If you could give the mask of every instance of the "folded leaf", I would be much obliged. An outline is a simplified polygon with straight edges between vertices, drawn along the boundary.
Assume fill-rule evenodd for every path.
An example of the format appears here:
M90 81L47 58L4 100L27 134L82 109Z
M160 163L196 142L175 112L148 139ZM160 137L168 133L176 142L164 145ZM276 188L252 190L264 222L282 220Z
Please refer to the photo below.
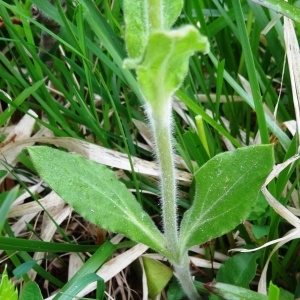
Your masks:
M172 277L173 273L172 269L164 264L154 259L147 257L142 257L144 268L146 275L148 287L148 290L150 298L153 299L163 290L168 283Z
M128 53L130 58L137 59L142 57L149 35L151 31L169 29L176 20L180 13L183 5L183 0L171 0L173 1L165 0L134 0L136 1L128 0L124 0L124 14L126 26L125 37Z
M104 166L93 161L87 160L80 156L71 154L48 147L40 146L38 147L28 147L28 151L37 170L46 183L64 200L68 203L81 215L89 221L103 228L123 234L135 241L143 243L151 247L159 252L164 253L165 248L165 244L163 236L157 228L148 214L147 215L134 197L128 190L124 184L117 180L113 171Z
M200 244L219 236L233 229L244 220L249 214L251 209L258 197L261 187L272 168L274 164L273 149L273 145L257 145L238 149L234 151L222 153L216 156L209 161L198 170L195 175L196 187L196 192L194 201L190 209L184 215L181 225L180 243L182 251L186 251L190 247L194 245Z
M129 68L136 68L139 83L144 96L155 111L157 115L166 111L161 105L169 105L168 102L173 93L179 88L187 73L188 69L189 57L196 51L208 52L209 48L209 44L207 38L203 36L199 33L198 29L191 25L187 25L178 29L166 31L162 30L151 33L145 51L142 61L137 63L135 59L126 59L123 65Z

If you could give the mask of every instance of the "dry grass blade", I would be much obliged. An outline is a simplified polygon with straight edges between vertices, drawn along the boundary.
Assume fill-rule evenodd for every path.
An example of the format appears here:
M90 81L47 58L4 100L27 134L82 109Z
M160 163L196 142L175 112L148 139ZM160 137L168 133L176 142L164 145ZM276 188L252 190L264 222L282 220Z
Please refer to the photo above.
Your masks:
M287 232L283 238L276 240L278 243L274 248L270 254L267 260L261 275L258 286L258 291L259 293L267 295L267 275L268 265L270 260L272 256L281 246L294 239L300 238L300 227L297 227L297 228L290 230L292 231ZM270 243L268 243L263 246L265 246Z
M68 218L71 214L73 210L72 207L68 206L64 207L66 203L61 203L60 205L53 207L47 211L51 214L52 219L51 220L47 214L43 215L41 231L41 239L44 241L50 242L53 238L53 237L57 230L57 224L59 225ZM37 264L41 264L46 254L45 252L35 252L33 258L33 259L37 261ZM37 275L37 272L32 269L31 269L28 274L32 281L34 281ZM52 221L55 220L55 223Z
M32 134L35 121L31 116L27 115L25 115L19 122L17 126L10 132L6 139L2 144L1 151L1 156L5 158L5 161L8 165L13 166L17 163L16 159L20 152L24 149L25 145L20 144L17 148L15 142L29 138ZM2 183L6 176L5 176L0 179L0 183ZM0 165L0 170L4 169L4 165ZM30 111L31 114L37 116L33 111ZM9 151L4 151L8 148L7 147L11 150Z
M9 213L8 217L13 218L22 216L25 214L29 214L34 213L36 214L45 209L47 210L65 203L56 193L52 192L40 200L38 204L36 201L32 201L24 204L17 205L12 207ZM31 192L34 193L35 191L30 188ZM29 193L28 196L29 198Z
M299 219L295 216L286 208L280 203L268 192L267 187L268 184L284 169L289 165L291 164L300 158L299 154L292 157L283 163L276 166L270 174L267 179L262 188L262 191L266 197L267 200L274 210L291 224L296 227L300 227L300 223Z
M139 262L141 266L142 270L142 280L143 296L143 300L147 300L148 298L148 290L147 279L145 270L142 257L139 257Z
M2 148L2 153L5 158L9 156L12 151L17 151L15 149L20 146L25 147L37 143L41 143L52 144L56 146L63 147L86 158L108 166L114 168L132 171L128 158L128 156L117 151L111 150L98 145L93 144L73 138L37 138L33 137L9 144ZM159 170L157 164L154 162L150 162L139 158L133 157L132 159L135 172L145 175L156 177L159 177ZM193 176L189 173L178 170L177 173L177 178L180 184L190 184Z
M300 140L300 63L299 46L292 20L284 16L284 35L286 46L286 51L287 55L290 74L291 83L293 96L294 108L296 118L296 122L298 137L298 144Z
M266 243L262 246L254 249L249 250L245 249L233 249L230 251L249 252L258 250L273 244L278 243L272 251L269 256L267 260L262 273L259 281L258 292L267 295L267 271L269 262L271 257L275 252L279 248L286 243L294 239L300 238L300 221L294 214L275 199L267 189L267 185L284 169L291 164L300 158L300 155L295 155L289 159L285 162L276 166L270 174L266 180L262 188L262 191L271 207L282 217L295 227L295 228L286 233L283 237Z
M148 248L148 247L142 244L137 244L137 245L133 247L129 250L112 259L103 265L97 273L97 275L101 277L106 282L115 276L125 268L130 265L133 261L139 258ZM96 283L91 283L93 284L90 284L77 295L77 297L83 297L96 289ZM45 299L45 300L49 300L53 299L56 295L52 295L52 296Z

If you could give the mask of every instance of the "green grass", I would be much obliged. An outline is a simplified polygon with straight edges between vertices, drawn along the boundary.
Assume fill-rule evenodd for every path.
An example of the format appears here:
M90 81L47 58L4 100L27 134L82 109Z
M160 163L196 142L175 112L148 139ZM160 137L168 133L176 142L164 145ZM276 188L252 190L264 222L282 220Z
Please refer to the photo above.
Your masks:
M0 97L1 105L0 124L1 128L0 143L1 174L0 220L6 219L0 237L0 253L1 271L7 263L9 276L21 278L16 287L21 291L23 281L35 280L39 284L44 298L62 288L63 292L75 293L76 276L68 282L69 253L77 253L82 265L82 276L94 272L113 255L123 260L123 254L134 249L135 243L95 227L67 208L55 198L49 198L50 190L43 184L33 189L40 181L29 159L25 146L29 145L28 137L33 143L57 145L56 138L74 138L72 152L81 149L77 143L87 141L113 150L120 167L114 169L119 177L136 196L138 200L160 227L158 192L155 174L150 171L140 175L133 161L135 156L147 162L153 160L151 141L145 129L136 122L147 123L142 107L143 101L133 72L121 67L126 54L124 43L124 25L121 1L69 1L66 13L41 0L31 1L45 11L61 25L57 48L50 54L53 61L53 69L49 70L37 53L42 30L48 30L31 18L29 1L0 1L0 15L4 23L0 30ZM190 175L217 153L256 143L274 143L276 163L281 163L298 153L299 141L296 134L289 132L284 122L296 119L289 71L285 56L282 17L266 35L260 34L274 16L275 12L249 1L191 0L185 2L183 12L174 27L189 23L194 24L210 39L211 51L208 55L198 54L191 58L189 72L175 99L184 104L183 108L174 110L174 147L178 156L178 168ZM241 224L236 231L219 238L205 248L204 258L214 260L213 252L233 256L227 252L243 240L245 248L253 248L283 236L291 229L290 224L282 218L262 199L256 212L250 214L248 226ZM300 286L297 278L300 265L298 238L284 245L272 256L266 279L292 294L291 299L300 297ZM299 208L299 167L286 168L269 186L269 190L282 204ZM142 282L132 284L140 276L133 272L139 268L127 258L126 268L131 270L121 275L107 276L106 292L117 299L130 299L126 281L133 290L133 300L141 296ZM193 182L181 179L178 192L181 215L189 207L194 191ZM258 251L256 274L248 288L257 291L256 283L274 245ZM193 268L196 281L211 282L219 271L211 268ZM203 130L200 138L195 126L196 116L203 118ZM175 280L164 289L172 300L171 290L179 290ZM25 115L34 117L35 123L22 125L21 120ZM8 211L7 205L22 194L24 198ZM98 280L93 277L85 280L81 290L90 281ZM13 23L15 19L22 21L22 26ZM120 285L118 297L113 294ZM18 184L20 189L9 191ZM44 286L45 281L49 283L48 290ZM111 166L109 158L104 164ZM67 141L62 148L70 146ZM137 257L146 250L141 249ZM122 165L129 162L129 168ZM16 133L14 141L10 137ZM126 156L117 157L118 153Z

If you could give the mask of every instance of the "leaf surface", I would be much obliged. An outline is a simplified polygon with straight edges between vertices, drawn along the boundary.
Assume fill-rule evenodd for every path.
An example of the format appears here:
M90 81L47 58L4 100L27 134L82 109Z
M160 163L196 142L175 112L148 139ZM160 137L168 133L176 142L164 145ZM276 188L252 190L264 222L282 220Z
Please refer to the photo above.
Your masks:
M138 62L133 59L126 59L123 66L130 68L136 68L138 79L143 95L155 110L156 114L165 113L164 105L169 105L170 96L179 88L187 73L188 69L189 57L196 51L202 51L207 52L209 49L209 44L207 38L201 35L196 27L187 25L175 30L164 30L156 31L150 34L148 42L146 46L144 55L142 60Z
M172 278L173 272L171 268L160 262L154 259L147 257L142 257L142 258L145 271L146 274L149 293L150 298L153 299L163 290L168 283L171 278Z
M134 197L128 190L124 184L117 180L113 171L104 166L93 161L87 160L80 156L71 154L48 147L39 146L37 147L28 147L28 151L37 170L41 176L58 195L68 203L80 214L89 221L99 226L109 230L123 234L135 241L143 243L164 254L165 246L163 235L157 228L148 214L147 215Z
M1 276L0 287L0 299L18 300L18 293L13 283L9 278L7 274L7 270L6 267L8 266L5 266L5 268Z
M28 282L26 285L24 290L19 299L20 300L43 300L43 298L39 287L37 283L35 282Z
M240 287L223 283L213 282L212 283L204 284L204 287L210 292L215 294L221 298L221 299L230 300L268 300L268 297L259 293Z
M241 287L248 288L250 283L256 275L256 269L257 265L256 261L260 254L261 253L257 252L252 253L240 253L233 256L223 263L216 276L215 281L225 283L236 285ZM217 299L216 297L212 299Z
M136 1L129 0L124 0L124 15L126 26L125 39L128 52L130 58L137 59L141 58L144 52L145 47L148 41L148 38L151 32L155 30L168 30L176 20L180 13L183 5L183 0L134 0Z
M196 190L195 198L191 207L184 215L181 225L180 243L182 251L185 251L193 245L201 244L232 230L248 216L253 206L259 195L261 187L272 168L274 164L273 149L273 145L257 145L238 149L234 151L227 152L217 155L200 168L195 174Z

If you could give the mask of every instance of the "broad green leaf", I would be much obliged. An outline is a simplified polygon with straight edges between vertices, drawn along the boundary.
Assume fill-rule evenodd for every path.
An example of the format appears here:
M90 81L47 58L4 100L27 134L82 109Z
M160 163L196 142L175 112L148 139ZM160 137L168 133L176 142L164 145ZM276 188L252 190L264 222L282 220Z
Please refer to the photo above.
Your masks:
M254 223L251 227L253 234L256 239L260 239L265 236L267 236L270 230L270 226L264 225L266 226L262 225L254 225Z
M18 298L18 293L14 285L9 279L7 273L6 266L1 276L0 291L0 299L7 300L17 300Z
M184 298L185 294L180 284L176 278L174 277L170 283L168 287L167 294L167 299L170 300L181 300Z
M108 168L93 161L89 161L78 155L73 155L48 147L41 146L39 147L29 147L28 149L34 165L41 176L57 194L68 203L80 214L89 221L99 226L112 231L124 234L132 240L146 244L156 250L165 254L165 244L163 236L151 219L149 215L145 213L140 205L128 190L123 183L117 180L114 173Z
M231 284L246 288L249 288L249 285L256 273L256 269L257 265L256 261L260 254L258 251L253 253L240 253L230 258L225 262L223 263L216 276L216 281L219 282Z
M26 285L24 290L19 299L20 300L43 300L43 299L39 286L34 282L28 282Z
M251 208L257 199L262 185L274 165L273 149L273 145L258 145L236 149L238 150L223 153L216 156L209 161L197 171L195 175L196 189L195 199L190 209L184 215L181 225L180 244L183 252L193 245L200 244L219 236L233 229L245 219L249 215Z
M155 30L160 30L169 29L176 20L183 6L183 0L138 0L134 1L130 0L124 0L124 15L126 27L125 37L128 53L130 58L135 59L141 58L144 52L150 33Z
M137 74L139 83L143 94L157 114L165 114L165 106L172 95L179 87L187 74L188 69L189 57L196 51L208 51L209 47L208 41L206 37L202 36L196 28L190 25L187 25L176 30L162 31L158 31L154 32L150 35L143 59L139 64L135 65L135 61L127 60L123 63L127 67L137 68Z
M244 288L231 285L223 283L213 282L212 283L204 284L204 287L210 292L215 294L223 299L228 300L266 300L269 298L266 296L258 293Z
M267 201L265 201L265 198L263 194L259 194L259 196L252 209L247 219L250 221L255 220L266 217L270 212L269 205Z
M154 299L165 287L173 276L173 272L169 267L162 263L158 261L148 257L143 257L143 263L147 279L148 289L149 294L150 298Z
M284 288L280 288L280 300L294 300L295 298L293 293L292 295L292 293L288 291L283 289Z

